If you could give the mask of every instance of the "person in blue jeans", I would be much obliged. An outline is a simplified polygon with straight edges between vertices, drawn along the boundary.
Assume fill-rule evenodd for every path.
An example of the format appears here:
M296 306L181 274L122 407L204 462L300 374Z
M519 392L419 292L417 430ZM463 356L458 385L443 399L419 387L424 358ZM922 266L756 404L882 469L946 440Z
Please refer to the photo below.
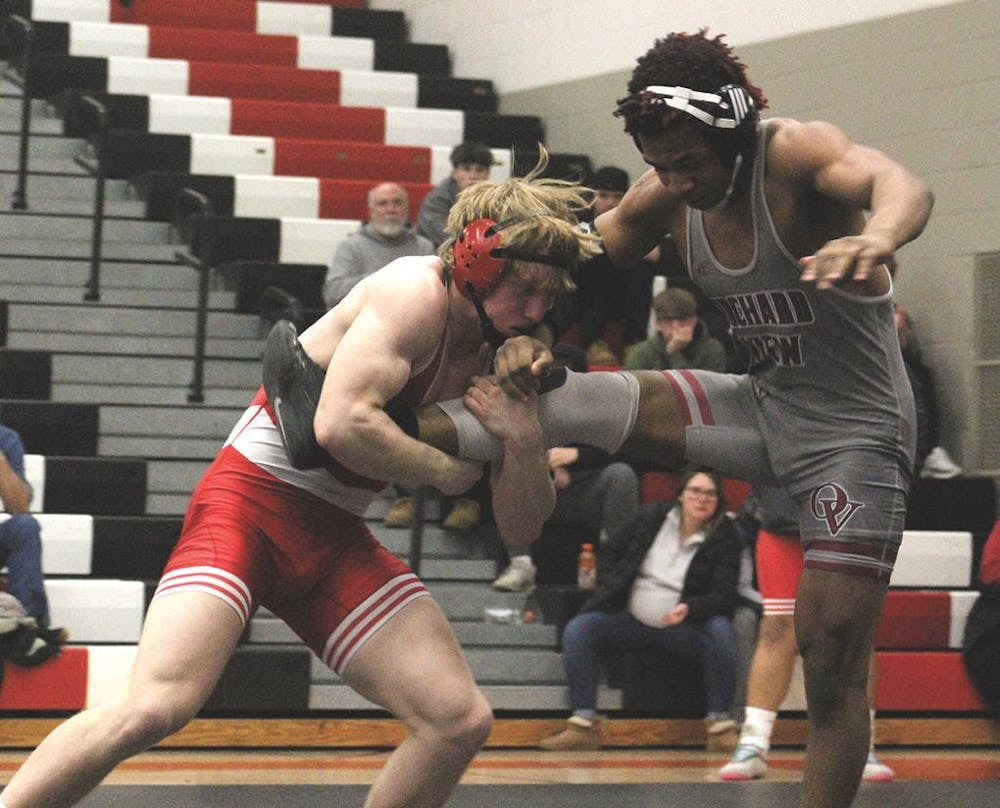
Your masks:
M37 628L33 633L18 629L17 638L7 637L11 642L3 645L6 657L17 663L30 665L39 664L58 654L58 648L66 639L65 629L53 629L49 627L49 611L42 570L42 551L39 522L29 513L31 490L24 473L24 444L16 431L0 424L0 509L8 516L0 515L0 566L7 567L7 592L20 603L28 617L34 618Z
M737 664L737 643L730 619L736 604L741 550L739 539L726 510L721 479L713 470L699 469L683 472L675 499L643 506L635 518L610 535L598 550L598 581L596 590L565 628L563 636L563 658L568 680L572 713L564 730L541 740L540 747L549 750L597 749L600 745L600 729L595 719L601 657L635 651L657 650L686 663L701 661L703 667L709 748L718 747L735 734L736 726L729 713L734 693Z

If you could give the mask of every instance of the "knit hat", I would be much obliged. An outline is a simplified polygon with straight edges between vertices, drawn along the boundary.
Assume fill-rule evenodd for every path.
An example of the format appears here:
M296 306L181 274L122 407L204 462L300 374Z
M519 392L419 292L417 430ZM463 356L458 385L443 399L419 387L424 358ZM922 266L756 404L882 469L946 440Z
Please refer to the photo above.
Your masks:
M696 299L692 293L682 288L669 288L660 292L654 297L653 304L656 319L661 322L670 319L685 319L697 314L698 308Z

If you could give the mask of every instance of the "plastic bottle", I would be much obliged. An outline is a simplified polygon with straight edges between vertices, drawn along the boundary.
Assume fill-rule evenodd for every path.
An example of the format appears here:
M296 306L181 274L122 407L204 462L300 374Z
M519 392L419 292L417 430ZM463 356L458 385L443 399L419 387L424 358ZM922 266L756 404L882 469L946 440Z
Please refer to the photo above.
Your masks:
M583 544L578 559L577 581L579 590L590 591L596 589L597 575L597 560L591 543L588 542Z

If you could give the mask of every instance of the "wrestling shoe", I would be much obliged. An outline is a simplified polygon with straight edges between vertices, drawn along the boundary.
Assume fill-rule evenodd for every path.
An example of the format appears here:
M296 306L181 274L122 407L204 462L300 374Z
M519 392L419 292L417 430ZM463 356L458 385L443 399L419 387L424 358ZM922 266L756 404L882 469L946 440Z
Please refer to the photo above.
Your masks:
M266 342L262 359L263 386L276 416L280 434L289 461L296 469L308 469L326 466L331 459L316 441L313 424L325 376L324 371L309 358L298 341L295 325L287 320L280 320L272 327Z
M492 584L493 589L500 591L520 593L529 593L535 590L536 569L528 556L517 556L512 559L510 564L498 578Z
M751 744L739 744L736 749L730 761L719 770L719 779L726 781L745 781L762 778L766 774L767 764L759 749Z
M874 752L870 752L867 759L863 772L863 780L869 782L888 782L895 780L895 772L891 767L886 764L882 763Z
M577 716L573 716L568 719L566 728L560 732L544 738L539 744L540 748L549 751L574 751L597 750L601 747L600 736L601 738L599 719L588 720Z

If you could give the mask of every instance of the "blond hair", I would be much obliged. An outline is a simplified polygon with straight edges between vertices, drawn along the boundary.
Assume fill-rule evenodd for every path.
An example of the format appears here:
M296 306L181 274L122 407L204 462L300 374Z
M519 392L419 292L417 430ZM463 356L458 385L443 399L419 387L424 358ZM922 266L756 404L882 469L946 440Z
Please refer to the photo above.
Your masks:
M549 162L547 151L540 145L540 158L532 171L522 178L513 177L505 180L477 182L460 193L448 216L447 229L450 235L437 252L448 269L454 267L453 246L456 238L470 222L480 219L489 219L502 224L502 240L504 248L548 256L564 271L555 274L552 281L553 291L568 291L574 288L570 272L581 262L598 255L602 250L598 235L580 230L578 214L588 208L590 191L583 186L568 181L540 176Z

